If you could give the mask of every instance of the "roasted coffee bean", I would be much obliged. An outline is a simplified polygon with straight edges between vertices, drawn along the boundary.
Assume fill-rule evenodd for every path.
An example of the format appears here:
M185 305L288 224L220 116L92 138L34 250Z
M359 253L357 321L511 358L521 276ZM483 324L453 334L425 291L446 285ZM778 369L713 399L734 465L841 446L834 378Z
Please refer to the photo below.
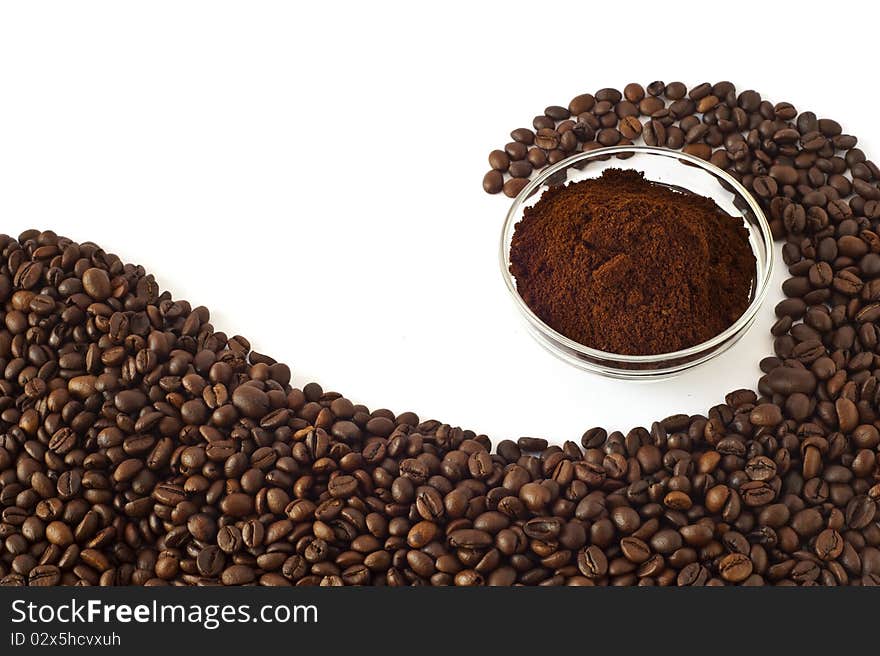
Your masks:
M608 563L607 558L603 551L595 545L594 545L579 551L577 558L577 562L578 568L583 575L590 579L597 579L602 578L608 573Z
M504 151L508 156L510 161L517 161L525 158L529 147L525 144L517 141L513 141L505 145Z
M111 295L112 289L110 279L107 271L100 268L93 267L86 270L82 273L82 285L83 291L96 301L104 301Z
M483 181L483 188L487 193L494 194L498 193L503 190L504 181L502 173L498 170L493 169L485 174Z
M59 584L62 574L60 569L56 565L40 564L33 567L28 574L28 585L37 587L54 586Z
M488 160L491 168L490 169L504 173L509 167L510 163L510 159L508 154L502 150L495 150L490 153ZM336 416L340 416L340 413L336 412Z
M762 404L754 408L750 414L749 419L752 424L758 426L776 426L782 423L783 416L780 407L773 404Z
M449 540L450 546L458 548L479 549L489 547L493 542L492 536L487 532L474 529L459 529L449 533Z
M328 484L328 491L332 497L338 498L342 498L350 496L356 492L358 485L357 478L347 475L341 475L331 478Z
M513 198L517 196L528 183L528 179L524 178L509 178L503 185L502 190L506 196Z
M642 124L636 116L628 116L620 120L619 130L623 137L632 140L636 139L641 135L643 128Z
M526 159L510 163L509 172L513 178L526 178L532 173L532 166ZM503 185L499 186L500 189Z
M269 409L270 403L269 397L264 391L253 385L241 385L232 393L232 403L245 417L258 418L264 416Z
M631 537L621 539L620 544L621 551L626 559L634 563L641 564L647 561L651 556L651 551L647 544L643 541L637 538Z
M252 583L256 578L256 574L253 568L245 565L233 565L222 571L220 579L224 585L240 585Z
M621 140L622 136L620 132L614 128L608 127L601 129L597 135L597 141L603 146L614 146Z
M585 93L577 96L571 100L568 106L568 110L572 116L578 116L591 110L595 104L595 99L593 95L588 93Z
M224 570L225 558L223 553L218 546L211 545L201 550L196 558L196 565L200 574L209 577L216 577Z
M535 141L535 145L547 151L557 148L559 144L559 134L555 129L549 128L542 128L537 131Z
M530 146L534 141L535 135L533 131L527 128L519 128L512 131L510 135L512 139L516 142L522 143Z
M544 151L539 148L531 148L528 152L526 159L533 169L540 169L547 165L547 156Z
M523 526L523 531L528 537L548 542L557 538L562 530L563 526L563 522L558 518L552 517L545 518L541 517L537 517L526 522Z
M725 581L737 583L745 581L751 574L753 570L753 564L747 555L737 553L733 553L723 557L719 564L719 573Z
M851 529L860 530L867 528L875 518L877 509L877 500L863 495L859 495L851 499L848 503L845 510L845 518L846 526Z
M835 560L843 553L844 543L843 538L836 530L830 529L826 529L817 536L815 543L815 552L822 561Z
M556 121L561 121L569 118L570 112L567 108L556 105L545 107L544 114Z

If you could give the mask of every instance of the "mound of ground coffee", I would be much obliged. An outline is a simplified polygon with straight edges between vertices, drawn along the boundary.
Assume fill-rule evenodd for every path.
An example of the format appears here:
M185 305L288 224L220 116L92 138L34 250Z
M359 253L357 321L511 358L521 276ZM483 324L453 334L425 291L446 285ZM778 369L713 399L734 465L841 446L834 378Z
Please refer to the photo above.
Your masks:
M680 191L647 180L636 170L608 169L600 177L549 189L535 205L526 209L515 231L510 251L511 269L524 302L547 324L572 340L601 350L623 354L650 354L671 352L699 344L722 332L738 319L749 305L756 264L742 220L726 214L712 199Z

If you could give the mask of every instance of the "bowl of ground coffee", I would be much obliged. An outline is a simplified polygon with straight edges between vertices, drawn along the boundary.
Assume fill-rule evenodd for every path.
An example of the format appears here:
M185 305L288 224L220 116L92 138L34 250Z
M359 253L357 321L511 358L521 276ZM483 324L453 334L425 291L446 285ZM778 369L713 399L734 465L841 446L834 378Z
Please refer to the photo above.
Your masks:
M658 378L670 376L712 359L734 344L750 327L767 292L773 258L771 229L758 203L735 178L704 160L678 151L640 146L619 146L579 153L550 167L521 190L508 213L502 233L501 262L505 282L531 333L543 346L566 361L587 370L622 378Z

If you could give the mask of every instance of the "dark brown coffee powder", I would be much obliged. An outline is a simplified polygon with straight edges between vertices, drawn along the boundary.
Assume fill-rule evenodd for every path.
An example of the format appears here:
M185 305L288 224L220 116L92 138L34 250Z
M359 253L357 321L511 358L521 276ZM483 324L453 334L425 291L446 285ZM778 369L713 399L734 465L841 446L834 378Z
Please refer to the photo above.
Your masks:
M520 296L539 318L560 333L586 346L620 354L651 354L672 352L698 344L722 332L738 319L748 307L756 263L742 220L724 213L712 199L651 182L635 170L608 169L601 177L549 189L525 214L516 227L510 251L511 268Z

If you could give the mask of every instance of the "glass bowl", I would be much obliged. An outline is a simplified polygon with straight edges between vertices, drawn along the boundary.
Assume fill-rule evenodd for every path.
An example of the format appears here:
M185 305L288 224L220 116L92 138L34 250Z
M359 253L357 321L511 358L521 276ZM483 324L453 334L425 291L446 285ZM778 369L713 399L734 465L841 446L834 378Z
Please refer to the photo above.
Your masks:
M611 377L629 379L655 379L668 377L709 361L729 348L741 338L752 324L766 294L773 264L773 240L768 222L758 202L734 177L708 162L680 151L642 146L614 146L576 154L549 167L529 183L515 198L504 223L500 249L500 262L505 283L530 332L542 346L563 360L580 368ZM517 291L515 281L510 272L510 247L516 224L521 220L524 210L538 201L545 190L553 186L599 177L606 168L634 169L644 173L646 179L680 190L687 190L713 199L719 207L734 217L741 217L749 233L749 242L756 260L756 271L750 294L750 304L741 317L723 332L704 342L675 352L646 355L624 355L598 350L572 340L549 327L527 306Z

